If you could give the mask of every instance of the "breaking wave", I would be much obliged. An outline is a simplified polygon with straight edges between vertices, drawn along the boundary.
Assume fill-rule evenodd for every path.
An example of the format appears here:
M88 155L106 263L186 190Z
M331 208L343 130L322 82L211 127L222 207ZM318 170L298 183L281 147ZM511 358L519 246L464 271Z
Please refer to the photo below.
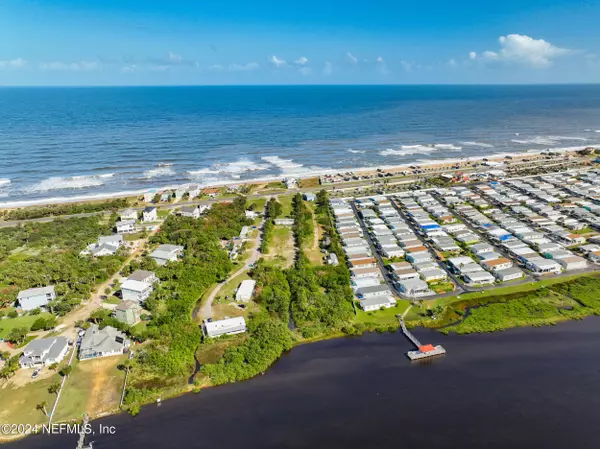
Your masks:
M463 142L459 142L464 146L474 147L487 148L494 148L494 145L488 143L473 141L465 141Z
M511 142L519 144L528 145L546 145L548 146L557 144L566 141L587 141L588 139L581 137L554 136L553 136L535 136L535 137L524 139L512 139Z
M0 187L4 187L9 185L11 184L11 180L7 178L0 178Z
M354 154L362 154L366 153L366 150L360 150L348 149L347 151Z
M43 180L35 185L27 187L24 190L28 192L35 193L45 192L57 190L77 189L101 186L105 184L105 180L114 176L111 172L110 174L94 175L88 175L68 177L51 177Z
M159 164L156 168L150 169L144 172L143 177L149 179L160 177L175 176L176 172L172 167L172 165L163 165Z

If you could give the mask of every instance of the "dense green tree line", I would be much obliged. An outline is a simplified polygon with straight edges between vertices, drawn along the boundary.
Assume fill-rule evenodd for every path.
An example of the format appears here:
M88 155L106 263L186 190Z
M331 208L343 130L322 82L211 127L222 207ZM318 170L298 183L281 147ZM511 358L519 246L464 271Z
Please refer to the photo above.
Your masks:
M291 349L293 342L286 324L279 320L264 316L255 316L249 323L249 329L250 337L241 345L228 348L222 358L217 363L204 365L202 369L203 373L209 376L213 384L216 385L248 379L264 371L281 356L283 352Z
M312 213L306 205L300 193L297 193L294 197L292 203L292 213L294 220L293 230L298 248L302 248L306 242L313 238L314 228L312 217Z
M265 220L263 227L263 232L261 244L260 251L264 254L268 253L270 244L271 244L273 238L274 228L274 220L281 215L282 211L282 206L275 198L271 198L268 202L266 207Z
M52 216L69 215L87 213L100 212L110 210L116 211L118 209L127 207L128 203L126 199L114 199L114 200L92 203L56 204L57 205L36 206L6 211L1 213L5 220L19 220L34 219Z
M257 294L256 301L267 309L267 311L285 323L289 323L289 313L291 297L290 289L285 271L273 266L267 265L260 259L253 270L252 275L253 279L257 281Z
M287 273L288 282L291 293L291 305L292 315L295 323L305 337L309 337L339 330L353 318L353 309L352 305L353 295L350 285L350 273L345 263L345 257L337 235L328 224L325 228L330 235L330 241L329 250L337 252L341 262L338 266L312 266L309 260L300 248L295 265ZM302 200L301 196L297 195L294 199L294 210L295 224L294 229L296 240L301 242L313 237L312 215ZM317 196L317 214L321 214L324 222L331 222L328 193L322 190Z

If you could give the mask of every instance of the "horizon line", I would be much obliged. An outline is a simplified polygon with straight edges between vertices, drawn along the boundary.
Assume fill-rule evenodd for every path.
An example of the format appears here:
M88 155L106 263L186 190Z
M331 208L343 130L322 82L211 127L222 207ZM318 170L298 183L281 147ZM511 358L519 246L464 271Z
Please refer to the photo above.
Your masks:
M182 88L191 87L215 87L219 88L232 87L322 87L450 87L454 86L469 87L515 86L600 86L600 82L557 82L553 83L389 83L385 84L375 83L356 83L322 84L318 83L310 84L208 84L94 84L78 85L60 84L40 85L36 84L28 85L0 85L0 89L45 88L141 88L178 87Z

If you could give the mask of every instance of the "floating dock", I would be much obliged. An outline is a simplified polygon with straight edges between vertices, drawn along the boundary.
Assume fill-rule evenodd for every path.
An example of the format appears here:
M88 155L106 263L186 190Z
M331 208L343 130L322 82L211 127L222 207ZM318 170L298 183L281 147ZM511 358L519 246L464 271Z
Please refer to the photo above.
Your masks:
M446 350L440 345L435 345L427 344L423 345L407 328L402 318L399 318L403 334L419 349L412 351L408 351L406 354L409 359L413 360L417 360L431 357L445 354Z

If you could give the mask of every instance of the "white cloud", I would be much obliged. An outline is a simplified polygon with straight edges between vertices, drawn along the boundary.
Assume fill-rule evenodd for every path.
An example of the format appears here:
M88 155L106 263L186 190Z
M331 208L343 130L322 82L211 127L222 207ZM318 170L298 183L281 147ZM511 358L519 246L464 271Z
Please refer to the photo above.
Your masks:
M278 68L283 66L286 65L286 61L282 59L280 59L274 55L270 58L270 62L276 66Z
M100 63L93 61L83 61L68 63L56 61L53 62L41 63L39 67L43 70L54 71L90 71L95 70L100 68Z
M307 58L303 56L301 57L295 61L295 64L304 66L305 65L308 63L308 58Z
M457 65L456 61L453 59L451 59L448 61L448 65L452 67L456 67Z
M348 51L346 55L350 63L355 64L359 63L358 62L358 58L353 55L353 54L349 52Z
M259 64L255 62L250 62L245 64L241 64L233 63L235 64L230 64L228 68L231 71L253 71L259 69Z
M413 70L416 66L414 62L402 60L400 63L404 71L409 72Z
M384 59L380 56L376 59L376 62L381 64L385 63Z
M172 62L181 62L183 59L183 57L171 51L170 50L167 54L167 59Z
M380 56L376 59L377 66L377 70L383 75L387 75L389 71L388 70L387 64L386 64L384 59Z
M333 70L333 66L331 62L325 62L324 65L323 70L323 74L328 76L332 74Z
M303 76L307 76L311 74L312 72L311 68L310 67L302 66L299 71Z
M122 67L121 71L125 73L131 73L135 72L140 68L135 64L131 64Z
M17 59L7 60L0 60L0 69L5 68L9 68L16 69L25 67L27 65L27 61L21 58L15 58Z
M480 57L474 52L469 53L470 59L479 59L485 62L499 62L521 64L537 68L545 68L551 66L554 59L573 53L573 50L558 47L542 39L534 39L525 35L512 34L505 36L499 36L500 49L497 51L484 51Z

